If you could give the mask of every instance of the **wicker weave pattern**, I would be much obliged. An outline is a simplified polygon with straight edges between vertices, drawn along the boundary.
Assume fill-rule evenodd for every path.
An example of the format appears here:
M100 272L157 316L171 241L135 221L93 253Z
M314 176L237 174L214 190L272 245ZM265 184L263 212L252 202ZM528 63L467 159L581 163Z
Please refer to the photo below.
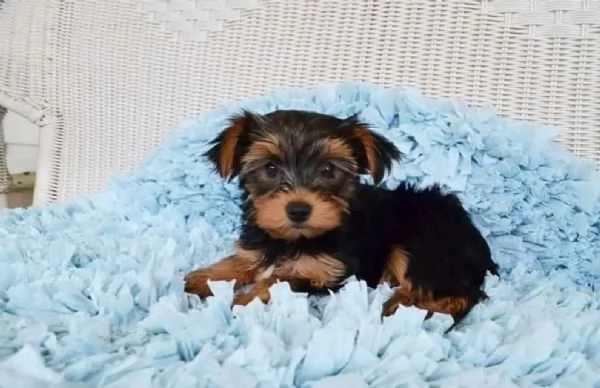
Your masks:
M474 104L493 103L503 115L557 125L562 130L560 141L580 156L600 161L600 32L599 19L600 0L424 0L420 1L398 0L181 0L177 1L141 0L5 0L5 9L0 12L0 99L14 102L33 101L38 110L26 113L34 118L40 107L54 118L45 135L44 160L39 172L37 203L62 200L99 189L110 172L132 168L160 138L161 134L183 117L198 113L228 99L247 97L281 86L308 86L327 81L352 80L373 82L388 86L411 85L435 96L461 98Z
M241 11L258 8L259 0L207 0L202 1L190 0L143 0L140 5L141 9L150 13L152 21L159 22L164 30L173 32L178 40L203 41L207 39L209 33L222 30L225 22L241 20Z
M490 1L487 10L494 13L501 13L505 15L505 25L516 28L527 27L526 32L530 37L545 38L588 38L592 33L589 29L600 26L600 6L597 1L584 0L568 1L564 0L536 1L503 0Z

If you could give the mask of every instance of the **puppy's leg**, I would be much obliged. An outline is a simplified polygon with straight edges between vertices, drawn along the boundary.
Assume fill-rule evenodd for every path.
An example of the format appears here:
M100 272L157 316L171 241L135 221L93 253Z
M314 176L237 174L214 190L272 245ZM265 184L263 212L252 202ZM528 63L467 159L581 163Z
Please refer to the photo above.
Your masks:
M384 304L383 315L389 315L394 313L397 309L399 305L412 306L428 311L425 320L430 318L435 313L450 314L455 322L446 332L450 331L460 323L472 309L477 302L484 300L488 297L484 292L480 291L478 296L470 295L434 298L433 293L423 289L413 284L407 274L410 263L410 256L406 250L399 246L394 246L391 250L383 273L380 282L388 282L398 287L390 299Z
M269 288L278 281L287 281L293 291L310 290L321 290L338 285L344 279L345 273L345 265L333 257L324 255L317 256L302 256L293 260L285 261L275 268L271 275L254 283L248 292L236 295L234 299L234 304L247 304L255 298L259 298L264 303L268 303L270 299Z
M407 251L399 246L394 246L391 251L380 282L388 282L399 287L395 289L391 298L385 302L383 309L383 315L386 316L393 314L397 309L399 305L408 306L415 306L421 309L428 310L424 320L430 319L435 312L453 314L460 314L464 306L464 300L460 298L443 298L435 301L430 294L415 288L410 280L407 276L407 270L410 263L410 257Z
M447 333L455 328L468 314L472 309L476 302L467 297L445 297L434 299L429 296L428 297L418 301L415 305L420 308L433 312L437 312L451 315L454 322L446 331Z
M464 297L445 297L434 299L429 296L425 296L414 301L415 306L422 309L435 313L440 313L452 315L459 315L470 307L471 304L468 298Z
M239 293L234 296L233 303L235 305L245 305L251 302L254 298L258 298L260 300L265 304L269 302L270 298L269 288L279 280L275 277L271 277L266 279L262 279L253 284L247 292L243 293Z
M407 306L413 306L428 311L424 319L427 320L435 313L449 314L453 317L454 323L447 331L452 330L469 312L473 306L469 299L465 297L446 297L435 299L428 293L416 292L403 288L397 288L389 300L385 302L382 315L387 316L395 313L399 305Z
M273 276L268 278L260 280L253 284L247 292L236 294L233 301L233 305L246 305L256 298L257 298L262 302L266 304L270 301L270 293L269 291L270 287L279 281L287 281L289 284L292 291L298 291L303 288L306 283L302 279L288 278L282 276L278 277Z
M392 248L383 273L380 282L388 282L393 286L397 286L389 300L384 303L383 310L383 315L387 316L395 313L399 305L407 306L411 306L415 304L416 298L412 290L412 284L407 277L407 271L410 261L409 253L403 248L398 245ZM428 313L426 319L430 317Z
M474 306L474 304L468 298L462 297L446 297L440 299L428 301L421 304L422 308L451 315L453 319L453 323L445 332L446 334L458 326L462 320L467 316Z
M408 306L413 306L427 311L425 320L429 319L435 313L439 313L448 314L452 316L454 323L445 331L447 333L455 328L470 312L474 305L467 297L446 297L434 299L426 293L413 293L409 290L398 288L389 300L385 302L383 310L383 315L388 316L394 313L397 309L399 305Z
M262 253L257 251L250 251L238 248L237 253L233 255L229 256L210 266L192 271L185 276L185 292L197 294L202 297L206 297L212 295L208 285L208 280L212 280L216 281L223 280L235 280L234 288L238 289L243 286L252 282L261 269Z
M414 297L408 289L401 287L395 289L393 295L384 303L383 310L383 315L388 316L394 314L397 309L400 305L407 306L411 306L415 304Z

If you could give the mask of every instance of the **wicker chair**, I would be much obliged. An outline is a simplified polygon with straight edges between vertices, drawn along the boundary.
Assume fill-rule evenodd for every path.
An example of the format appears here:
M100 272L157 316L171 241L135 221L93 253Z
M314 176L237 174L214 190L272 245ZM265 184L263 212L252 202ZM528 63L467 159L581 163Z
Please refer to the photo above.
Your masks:
M41 127L40 158L34 204L43 205L99 190L110 173L132 168L160 139L162 134L185 116L197 114L225 100L252 96L281 86L308 86L328 81L345 80L367 81L389 86L410 85L434 96L461 98L473 104L493 103L503 115L551 124L561 129L560 141L578 155L600 162L600 0L287 0L5 0L0 6L0 105L24 115Z
M12 184L12 180L10 175L8 169L6 161L6 145L4 141L4 132L2 129L2 122L4 117L6 113L6 108L0 105L0 209L4 208L8 206L8 193Z

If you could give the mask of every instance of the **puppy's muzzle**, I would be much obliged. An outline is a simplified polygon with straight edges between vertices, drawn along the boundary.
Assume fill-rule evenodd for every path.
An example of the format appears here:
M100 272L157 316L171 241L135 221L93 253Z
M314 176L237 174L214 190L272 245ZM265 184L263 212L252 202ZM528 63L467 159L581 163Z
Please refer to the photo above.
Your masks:
M312 206L308 203L303 201L291 201L286 206L286 214L289 220L296 223L304 222L308 220L310 216L312 210Z

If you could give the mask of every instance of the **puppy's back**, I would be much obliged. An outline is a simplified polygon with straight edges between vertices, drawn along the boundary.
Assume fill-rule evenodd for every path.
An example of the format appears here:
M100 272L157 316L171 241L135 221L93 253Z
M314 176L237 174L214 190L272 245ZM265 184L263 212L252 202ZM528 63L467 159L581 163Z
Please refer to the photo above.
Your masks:
M405 247L411 257L407 274L415 285L432 291L437 296L470 296L476 299L480 299L486 296L481 290L487 271L497 275L497 266L493 261L488 243L473 223L469 215L456 195L445 193L437 186L420 189L408 184L401 184L393 193L393 217L398 220L392 239Z

